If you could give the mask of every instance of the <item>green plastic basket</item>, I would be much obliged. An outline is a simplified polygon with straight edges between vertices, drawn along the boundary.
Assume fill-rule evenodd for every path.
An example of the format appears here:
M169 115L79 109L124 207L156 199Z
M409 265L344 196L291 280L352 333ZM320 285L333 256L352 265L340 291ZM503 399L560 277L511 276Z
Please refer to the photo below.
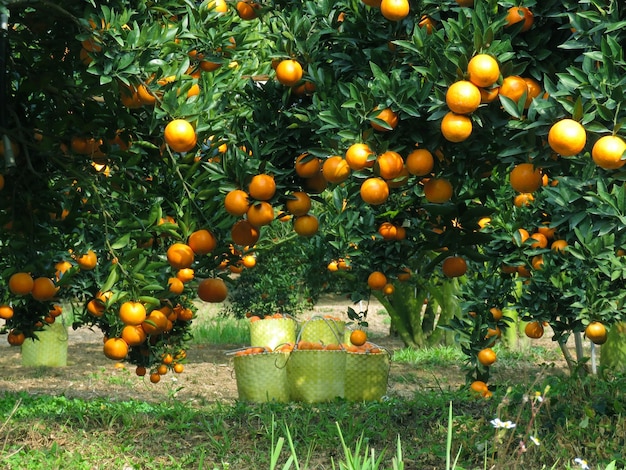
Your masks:
M390 354L385 350L381 349L381 352L375 353L359 353L347 352L346 357L345 380L345 399L352 401L377 401L387 394L388 381L390 366Z
M274 318L259 320L250 323L250 330L251 346L269 347L273 350L279 345L287 343L295 343L296 339L297 322L293 318L287 317L281 318Z
M238 356L234 356L234 366L239 400L253 402L288 402L290 398L285 364L290 353L280 352L271 352Z
M301 350L293 349L287 362L287 377L289 386L290 398L295 401L300 401L310 403L326 402L344 397L346 354L345 350Z
M325 345L334 344L341 344L344 337L345 325L344 321L320 317L313 317L302 324L300 331L299 340L311 342L320 342Z

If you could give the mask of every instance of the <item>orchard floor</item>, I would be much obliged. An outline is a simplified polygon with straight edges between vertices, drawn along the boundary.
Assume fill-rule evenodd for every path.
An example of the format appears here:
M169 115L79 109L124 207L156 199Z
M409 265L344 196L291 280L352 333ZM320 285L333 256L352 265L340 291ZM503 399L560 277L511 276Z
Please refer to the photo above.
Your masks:
M244 345L239 344L223 345L190 345L184 372L180 374L167 373L158 384L151 384L148 379L136 376L132 365L127 364L124 368L102 355L102 333L83 328L78 330L69 330L67 367L22 367L20 349L7 344L4 337L0 343L0 391L23 392L30 394L62 395L84 399L103 397L119 400L131 399L157 401L173 398L187 402L202 404L218 401L225 403L234 402L237 398L237 388L232 356L226 353ZM422 391L433 390L456 390L466 382L462 365L439 368L430 366L426 368L392 362L387 395L400 397L411 398ZM391 351L402 348L402 342L389 335L388 318L379 304L371 303L368 310L369 335L374 342ZM528 363L521 371L519 367L512 370L494 365L492 375L494 383L524 380L530 383L534 376L545 373L545 365ZM326 297L320 300L314 310L303 315L303 319L315 314L334 315L347 319L346 311L351 302L342 298ZM564 361L550 361L550 374L566 373ZM547 339L540 341L547 347L556 347ZM201 315L212 315L209 311Z

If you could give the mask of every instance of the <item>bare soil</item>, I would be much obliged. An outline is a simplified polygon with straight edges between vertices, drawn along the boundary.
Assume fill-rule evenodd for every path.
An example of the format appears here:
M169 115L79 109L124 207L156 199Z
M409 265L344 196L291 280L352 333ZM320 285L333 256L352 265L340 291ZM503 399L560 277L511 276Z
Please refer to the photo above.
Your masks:
M234 402L238 396L232 356L226 353L245 345L237 344L194 344L190 346L184 372L180 374L167 373L157 385L144 378L136 376L133 365L122 366L104 357L102 353L102 333L82 328L78 330L69 330L67 367L22 367L20 348L8 346L5 341L0 341L0 391L23 392L34 394L60 395L85 399L104 397L120 400L131 399L157 401L175 397L181 401L202 403L215 402ZM391 363L388 396L412 397L421 390L434 389L457 389L466 382L462 365L435 370L431 368L423 370L407 364ZM389 335L388 319L382 307L373 302L369 307L369 335L375 343L391 351L404 347L402 342ZM350 302L342 298L328 297L321 299L314 309L302 316L302 320L317 314L334 315L349 321L346 312ZM540 364L526 371L515 370L508 374L506 370L495 371L504 380L508 375L528 378L541 372L542 368ZM564 372L564 364L554 364L552 373Z

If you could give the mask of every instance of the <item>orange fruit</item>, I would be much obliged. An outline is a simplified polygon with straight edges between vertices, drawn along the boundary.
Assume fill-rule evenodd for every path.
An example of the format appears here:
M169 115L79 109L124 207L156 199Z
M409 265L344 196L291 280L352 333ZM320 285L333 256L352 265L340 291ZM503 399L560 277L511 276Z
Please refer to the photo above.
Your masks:
M467 72L469 81L478 87L488 88L495 84L499 78L500 74L500 70L497 60L493 57L487 54L478 54L468 61Z
M576 155L582 151L586 144L586 132L583 126L573 119L563 119L553 124L548 133L548 143L552 150L563 157L567 157Z
M406 167L410 174L418 176L424 176L429 174L434 169L434 159L432 153L426 149L415 149L407 156L406 163Z
M288 212L295 216L299 216L304 215L308 213L311 207L311 199L307 193L300 191L296 191L289 195L286 201L285 205Z
M182 282L185 283L189 282L194 279L195 273L193 269L189 268L182 268L176 273L176 277Z
M13 317L14 313L14 311L12 307L8 305L0 305L0 318L7 320Z
M544 333L544 328L541 322L537 321L533 321L535 322L530 322L526 324L525 329L525 333L528 338L538 339L542 337Z
M57 281L61 279L64 274L73 266L69 261L63 260L64 261L57 262L55 265L55 274Z
M394 151L389 150L379 155L376 159L375 168L379 175L386 180L390 180L400 176L404 167L404 162L400 154Z
M248 195L245 191L238 189L234 189L227 193L224 199L224 206L227 212L232 215L237 216L242 216L247 212L249 208L249 204Z
M197 292L200 299L206 302L210 302L215 303L222 302L228 297L228 289L224 281L220 278L208 278L201 281L198 286Z
M105 356L110 359L120 361L125 359L129 351L129 346L123 339L119 338L110 338L104 342L103 351Z
M499 93L499 87L494 87L492 88L480 88L481 98L481 103L490 103L492 102L498 97Z
M275 217L273 206L269 203L265 201L258 201L250 206L246 214L247 219L251 225L258 228L265 225L269 225L274 219L274 215Z
M386 240L396 240L397 236L397 227L390 222L386 221L380 224L378 229L378 233Z
M453 192L452 184L446 179L442 178L429 178L424 185L424 196L430 203L443 203L448 202L452 198Z
M149 378L151 383L155 384L161 381L161 376L158 372L154 372L152 373L151 373Z
M539 270L543 268L544 261L542 255L537 255L533 257L531 261L531 265L535 270Z
M251 20L257 18L257 9L261 6L248 0L243 1L238 1L236 4L236 10L240 18L247 20Z
M214 235L209 231L205 229L201 229L191 233L188 239L187 243L188 245L196 255L202 255L207 254L213 251L217 245L217 241Z
M426 28L426 32L428 35L432 34L433 30L435 29L436 23L432 18L426 15L423 15L420 20L418 24L419 28Z
M363 201L371 205L379 205L385 203L389 196L389 187L383 178L376 177L366 178L361 185L360 190L360 195Z
M366 5L376 8L380 8L380 3L381 5L382 0L362 0L362 2Z
M471 391L481 395L483 395L483 393L488 392L488 387L486 383L484 381L476 380L471 383L470 388Z
M316 175L310 178L306 178L302 180L301 184L303 189L309 193L314 194L321 194L328 186L328 181L324 177L320 170Z
M294 167L297 174L302 178L311 178L317 175L321 168L321 163L319 158L315 156L311 155L307 153L303 153L296 158Z
M182 373L184 370L184 365L179 363L173 365L173 369L175 373Z
M172 268L177 270L190 267L193 263L195 258L195 253L189 245L182 243L173 243L168 249L166 254L168 262Z
M8 287L11 292L16 295L26 295L32 292L34 285L34 281L30 274L22 272L19 272L12 275L9 279Z
M319 225L318 219L313 215L309 214L295 217L293 224L294 230L297 234L301 236L308 237L315 235L317 233Z
M281 61L278 65L275 70L277 80L282 84L286 86L294 86L302 79L303 75L303 71L302 67L298 61L291 59L287 59Z
M225 0L212 0L207 6L209 10L212 10L217 13L226 13L228 10L228 6Z
M170 277L168 280L168 288L170 292L176 295L179 295L183 293L184 289L184 285L182 281L178 278L176 277Z
M537 228L537 232L542 234L549 240L553 239L555 235L556 229L555 227L549 227L550 222L544 222L544 225L541 226Z
M618 136L604 136L596 141L592 148L592 158L595 164L600 167L606 169L619 169L626 164L626 160L621 160L626 150L626 142Z
M491 366L497 360L496 353L490 348L485 348L478 352L477 358L480 364L486 367Z
M468 116L450 111L443 118L441 122L441 131L445 139L451 142L457 143L466 140L471 135L473 128L472 121Z
M548 241L545 235L541 233L537 232L536 232L531 235L530 236L531 239L536 240L531 244L531 248L546 248L548 244Z
M346 160L340 156L330 156L323 162L322 169L322 173L325 179L330 183L338 184L346 180L350 175L351 170Z
M133 301L126 301L120 306L119 313L119 317L122 322L126 325L141 325L146 318L146 310L144 306L141 302Z
M446 103L452 112L459 114L470 114L478 108L481 102L481 96L478 87L471 82L466 80L461 80L450 85L446 93Z
M507 12L506 19L507 27L513 26L515 24L522 22L521 32L525 32L529 30L532 26L534 22L534 16L530 9L526 7L511 7Z
M266 174L258 174L253 177L249 183L248 190L249 195L254 199L262 201L268 201L273 197L276 191L276 184L273 176Z
M146 367L142 366L137 366L135 370L136 375L142 377L147 373L147 371Z
M540 169L535 167L532 163L523 163L516 165L510 173L510 183L514 190L520 193L532 193L542 186L542 174Z
M42 301L49 301L57 294L58 288L50 278L44 277L37 277L33 282L33 286L31 292L31 294L35 300Z
M141 324L141 328L144 330L147 335L157 335L165 331L167 327L168 323L168 319L165 313L159 310L154 310L150 312L150 313Z
M497 322L501 320L503 316L502 310L501 309L496 307L492 307L489 311L493 320L493 321Z
M382 290L387 283L387 278L383 272L377 271L373 271L368 277L367 283L369 287L373 290Z
M86 271L94 269L97 264L97 256L93 250L88 250L86 253L76 257L75 259L80 268L81 269Z
M449 278L459 277L464 275L467 271L467 263L463 257L459 256L449 256L444 259L442 265L442 271L445 276Z
M139 325L126 325L122 330L120 337L130 346L138 346L144 343L147 337L147 335L143 328Z
M234 243L241 246L251 246L255 244L258 240L260 235L259 229L255 227L247 220L243 219L238 221L232 226L231 231L231 238Z
M585 330L585 336L596 345L604 344L607 340L607 330L603 323L596 321L592 321L594 322L589 323Z
M196 146L197 138L194 127L189 122L183 119L176 119L167 124L164 133L164 138L167 145L175 152L187 152L191 150Z
M372 120L370 121L371 125L375 130L383 132L389 131L395 129L399 122L399 118L398 114L389 108L384 108L375 115L375 118L382 121L386 123L388 127L384 127L380 124Z
M374 159L369 157L373 155L373 152L367 144L361 143L355 143L348 148L345 154L345 159L350 169L357 171L374 166Z
M528 231L522 228L519 228L517 232L519 233L520 239L520 243L523 244L528 239L530 235Z
M499 95L508 97L517 104L524 94L524 93L528 93L528 87L524 79L518 76L506 76L498 90Z
M7 338L8 343L12 346L19 346L23 344L25 340L25 336L23 332L13 329L8 333Z
M522 77L527 86L527 96L525 104L526 110L531 104L533 99L537 98L542 93L541 85L534 79L530 77Z
M380 9L383 16L387 19L391 21L399 21L407 17L410 11L410 6L408 0L382 0L380 5Z
M530 193L521 193L517 195L516 195L514 199L514 205L517 207L529 206L532 201L534 201L534 196Z
M349 338L351 343L355 346L360 346L364 345L367 341L367 334L362 330L359 329L352 331Z
M384 295L388 296L392 295L395 291L395 287L390 283L386 283L382 290Z
M252 268L256 266L256 256L250 254L248 255L243 256L241 261L243 265L247 268Z
M563 240L555 240L551 245L551 249L554 251L560 252L564 252L566 248L568 245L567 241Z

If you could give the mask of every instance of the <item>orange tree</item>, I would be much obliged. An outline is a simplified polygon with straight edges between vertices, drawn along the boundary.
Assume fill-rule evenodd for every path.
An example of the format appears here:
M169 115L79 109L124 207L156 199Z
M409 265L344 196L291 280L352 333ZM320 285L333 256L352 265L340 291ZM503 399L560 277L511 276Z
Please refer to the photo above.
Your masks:
M523 320L549 320L557 332L578 331L591 319L618 320L606 304L590 313L574 302L548 316L543 298L528 293L567 290L568 298L591 307L580 293L603 293L622 278L601 259L585 266L590 276L547 289L552 267L567 275L561 252L552 252L534 232L546 222L573 246L576 226L582 224L598 238L613 234L620 244L621 218L604 211L604 226L592 223L605 199L591 197L600 185L619 202L619 170L598 169L587 154L600 135L620 134L623 70L623 13L616 2L579 4L573 1L455 1L370 2L352 1L227 3L220 0L137 5L115 0L99 6L76 0L60 6L19 0L9 2L8 116L2 124L5 186L2 190L2 283L17 271L53 278L55 262L66 261L72 266L57 282L57 296L79 304L77 323L95 323L110 338L119 338L127 326L119 312L128 300L146 307L145 340L128 350L131 361L156 372L164 357L182 356L196 299L219 301L225 297L225 285L246 253L272 249L264 233L282 211L292 215L293 229L310 244L329 270L350 280L354 300L376 294L392 316L393 325L408 345L424 344L438 312L458 318L451 326L480 377L487 379L491 354L481 354L511 322L490 311L514 305ZM15 307L6 329L33 334L49 305L27 296L17 297L4 289L2 301ZM582 124L585 141L581 143L580 126L567 126L551 133L552 124L567 118ZM80 267L77 260L91 249L97 256L93 270ZM305 193L313 202L310 209L288 207ZM594 273L609 272L608 284L586 284ZM461 279L461 314L449 289ZM533 257L542 255L544 270L531 270ZM160 324L158 310L172 323Z

